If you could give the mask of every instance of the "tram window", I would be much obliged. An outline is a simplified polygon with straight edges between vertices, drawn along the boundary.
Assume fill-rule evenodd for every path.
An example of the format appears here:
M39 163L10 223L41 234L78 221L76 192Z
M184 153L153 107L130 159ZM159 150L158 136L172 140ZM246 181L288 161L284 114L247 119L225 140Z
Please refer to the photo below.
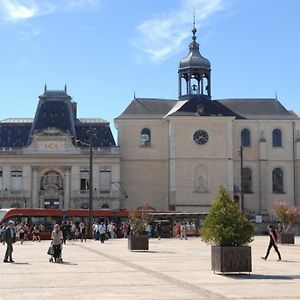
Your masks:
M32 218L31 216L31 224L40 225L40 224L44 224L45 222L45 217L37 217L33 216Z

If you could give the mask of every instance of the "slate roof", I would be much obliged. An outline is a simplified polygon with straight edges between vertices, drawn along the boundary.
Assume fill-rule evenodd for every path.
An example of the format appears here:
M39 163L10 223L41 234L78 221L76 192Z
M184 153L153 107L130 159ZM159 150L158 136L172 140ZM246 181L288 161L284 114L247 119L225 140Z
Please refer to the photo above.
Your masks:
M134 99L117 119L163 118L169 116L174 116L178 115L187 116L193 116L196 114L200 116L231 116L240 119L259 119L263 120L268 119L280 120L291 119L295 119L300 118L293 112L289 111L276 99L225 99L211 100L204 95L194 95L188 100L175 100L146 98L138 98Z
M242 118L240 116L224 105L218 101L214 100L209 100L211 99L204 95L193 95L189 100L185 101L177 101L180 102L185 102L176 109L173 108L168 115L195 116L195 115L204 116L230 116L238 118Z
M32 125L31 123L22 123L0 122L0 147L23 147L27 145L28 143L28 139Z
M222 104L236 113L247 119L296 119L299 117L295 113L286 109L277 99L269 98L263 99L223 99L217 100Z
M96 135L93 144L96 147L108 147L116 145L108 122L99 118L94 118L76 119L72 109L72 98L64 91L54 90L45 90L44 94L39 97L40 98L34 119L28 118L11 118L0 121L0 147L21 147L28 146L31 142L31 136L34 134L39 133L48 128L55 128L67 134L72 135L74 144L80 147L85 147L82 145L74 143L77 140L87 143L89 142L88 130L92 128L95 129Z
M121 115L116 118L121 119L152 118L156 118L160 119L166 115L179 100L160 99L148 98L135 98L128 106L125 110Z

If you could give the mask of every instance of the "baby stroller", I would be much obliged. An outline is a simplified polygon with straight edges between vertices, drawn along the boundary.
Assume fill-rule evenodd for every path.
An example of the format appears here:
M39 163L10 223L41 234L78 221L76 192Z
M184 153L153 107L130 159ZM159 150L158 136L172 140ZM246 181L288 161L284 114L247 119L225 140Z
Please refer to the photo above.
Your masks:
M62 263L63 261L61 254L62 252L62 244L58 245L53 245L52 241L50 246L49 246L47 254L51 256L49 259L49 262L52 263L56 262L57 263Z

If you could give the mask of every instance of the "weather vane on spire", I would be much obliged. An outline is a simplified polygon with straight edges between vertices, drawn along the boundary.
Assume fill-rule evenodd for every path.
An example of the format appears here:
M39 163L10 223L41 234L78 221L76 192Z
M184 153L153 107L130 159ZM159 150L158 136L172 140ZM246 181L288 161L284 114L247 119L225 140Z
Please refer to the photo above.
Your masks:
M194 6L193 17L193 27L192 31L193 35L193 41L197 40L196 39L196 34L197 30L195 24L195 8Z

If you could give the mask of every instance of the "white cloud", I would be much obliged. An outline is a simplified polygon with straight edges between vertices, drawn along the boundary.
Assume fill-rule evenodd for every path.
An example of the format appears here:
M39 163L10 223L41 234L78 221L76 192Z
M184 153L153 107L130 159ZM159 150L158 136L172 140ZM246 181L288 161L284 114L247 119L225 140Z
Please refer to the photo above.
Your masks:
M38 7L35 2L31 1L27 1L7 0L1 0L0 3L0 15L4 21L11 21L22 20L31 18L36 15L38 11Z
M181 47L184 40L189 36L191 36L191 32L194 8L195 10L197 28L205 26L209 18L216 13L224 10L229 0L181 0L180 6L166 14L160 16L143 22L137 28L138 35L132 43L139 50L147 54L152 61L159 62L167 58Z
M47 15L57 13L62 13L87 8L93 8L98 7L102 0L37 0L0 0L0 19L2 23L12 22L25 20L44 15Z

